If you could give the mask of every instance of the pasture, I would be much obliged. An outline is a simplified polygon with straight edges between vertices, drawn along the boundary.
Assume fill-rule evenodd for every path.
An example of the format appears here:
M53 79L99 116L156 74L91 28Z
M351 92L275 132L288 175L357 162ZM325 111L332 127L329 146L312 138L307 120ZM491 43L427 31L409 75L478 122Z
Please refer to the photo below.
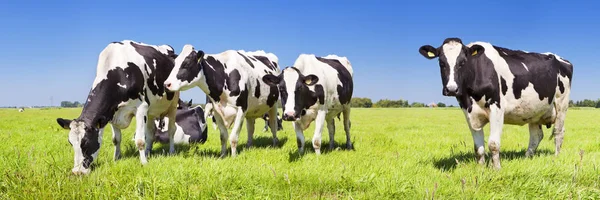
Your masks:
M254 147L245 148L246 135L245 124L240 137L239 157L219 159L220 144L218 131L209 126L208 142L203 145L179 145L174 156L165 155L169 145L155 144L148 165L142 167L132 140L135 120L123 133L123 159L113 162L112 134L109 126L105 129L101 151L90 175L81 177L72 175L73 151L67 139L68 131L61 129L56 122L56 117L77 118L82 108L68 109L28 109L21 114L15 109L0 109L0 199L118 199L300 199L450 199L600 199L600 109L570 109L567 115L565 138L561 155L555 158L553 140L549 140L551 129L544 128L544 138L535 157L531 159L524 157L529 138L528 126L505 126L501 149L502 170L496 171L490 167L490 158L486 156L487 167L474 163L473 141L461 110L453 108L357 109L352 110L352 135L355 151L344 150L345 137L342 123L336 119L336 149L330 151L327 147L329 139L327 132L323 133L323 155L315 156L311 142L314 124L305 132L307 147L305 155L298 155L295 134L290 122L283 122L284 130L279 132L280 147L272 148L270 132L262 132L263 120L257 120ZM490 126L485 126L486 142Z

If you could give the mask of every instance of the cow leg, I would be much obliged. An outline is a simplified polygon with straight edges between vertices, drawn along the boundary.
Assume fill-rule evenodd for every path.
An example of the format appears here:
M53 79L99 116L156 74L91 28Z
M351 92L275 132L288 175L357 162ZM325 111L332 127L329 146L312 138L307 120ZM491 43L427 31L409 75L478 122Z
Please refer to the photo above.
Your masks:
M501 169L500 156L500 143L504 121L504 115L503 110L494 104L495 105L490 105L490 112L489 116L490 122L490 135L488 141L488 147L491 153L492 161L493 165L495 169Z
M485 164L485 156L484 137L484 133L483 129L475 130L471 125L471 124L467 110L463 109L463 111L465 115L468 126L472 134L472 136L474 143L474 149L476 157L477 162L482 165Z
M138 149L140 156L140 160L143 165L147 164L147 157L148 153L145 149L146 145L151 146L151 144L146 144L150 137L150 142L153 137L153 133L148 130L147 122L153 122L154 120L147 115L148 111L148 104L144 101L138 108L136 112L136 129L135 138L136 146ZM150 134L147 133L150 132Z
M247 145L247 148L250 148L252 146L253 140L253 136L255 129L255 123L256 119L254 118L251 119L249 118L246 119L247 123L246 125L248 136Z
M268 113L269 117L269 123L270 129L272 133L273 137L273 145L274 147L278 146L279 141L277 135L278 128L277 117L277 107L275 106L271 108Z
M329 149L332 150L334 149L335 139L334 141L335 129L335 123L334 118L330 118L332 119L326 119L328 132L329 132Z
M305 138L303 134L302 126L297 122L293 122L293 126L296 133L297 143L298 148L298 152L299 154L303 154L304 152Z
M231 155L232 157L236 157L237 151L238 138L241 127L243 123L244 116L245 114L241 107L237 107L237 113L235 118L234 125L232 129L230 136L229 134L229 139L231 147Z
M568 104L565 106L557 105L557 114L555 122L553 129L553 133L555 145L555 156L558 156L560 152L563 141L564 133L565 129L564 128L564 121L566 117L566 113L568 108Z
M226 156L227 152L227 144L228 132L227 128L224 124L224 119L218 114L212 116L212 118L214 123L216 123L216 127L215 125L214 127L219 129L220 133L221 147L221 153L220 157L222 158Z
M537 149L539 144L543 138L543 131L540 124L529 124L530 139L528 149L526 153L526 157L532 157L535 153L536 149Z
M350 150L354 149L353 145L351 141L350 134L351 123L350 118L350 106L348 105L343 111L343 115L344 119L343 120L344 126L344 130L346 134L346 147L349 151Z
M263 130L263 132L265 132L269 130L269 121L268 120L264 120L265 124Z
M327 111L328 110L319 110L318 109L317 114L315 121L315 130L312 142L313 142L313 147L317 155L320 155L320 151L322 136L322 131L325 123L325 119Z
M176 127L176 112L177 108L175 103L174 105L169 111L167 115L168 121L168 126L169 144L169 154L174 154L175 152L175 145L174 136L176 132L177 128Z
M112 141L115 146L114 157L115 162L116 160L120 159L121 151L121 139L122 133L121 135L121 130L117 128L113 125L111 123L112 133L113 133L112 137Z

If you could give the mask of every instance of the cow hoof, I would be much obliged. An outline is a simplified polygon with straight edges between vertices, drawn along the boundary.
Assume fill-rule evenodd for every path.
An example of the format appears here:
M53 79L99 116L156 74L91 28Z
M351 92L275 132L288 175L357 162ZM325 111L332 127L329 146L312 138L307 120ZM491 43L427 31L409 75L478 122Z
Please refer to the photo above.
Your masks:
M346 149L350 150L354 150L353 144L351 143L347 143L346 145Z
M228 153L221 153L219 157L220 158L225 158L227 154Z
M316 155L320 155L321 154L320 149L315 149L315 153Z
M273 141L273 146L276 147L277 147L279 143L279 139L278 138L274 138Z
M304 150L305 149L302 148L298 149L298 153L299 155L303 155L304 154Z
M246 144L246 148L251 148L252 146L252 142L251 144L250 142Z

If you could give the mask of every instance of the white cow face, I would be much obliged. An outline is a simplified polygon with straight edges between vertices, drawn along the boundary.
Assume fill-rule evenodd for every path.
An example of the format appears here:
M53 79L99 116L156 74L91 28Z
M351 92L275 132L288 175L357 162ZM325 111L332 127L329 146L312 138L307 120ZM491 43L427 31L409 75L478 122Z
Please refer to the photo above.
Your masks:
M278 76L268 74L263 77L263 81L270 86L278 86L280 92L282 103L284 106L283 120L290 121L294 121L298 119L307 112L306 110L317 103L318 93L323 93L323 88L319 84L318 87L313 87L319 80L317 76L313 75L304 75L295 68L293 67L288 67L282 71L282 73Z
M184 91L192 88L197 85L202 75L201 73L202 67L201 63L204 56L204 51L195 51L193 45L185 45L180 55L176 57L174 67L169 76L164 83L166 88L171 91Z
M84 122L80 120L69 120L58 118L57 121L59 125L65 129L70 129L69 133L68 140L72 146L74 151L74 166L71 172L77 175L84 175L89 174L91 164L97 157L100 148L102 136L102 130L99 129L98 126L89 126ZM96 120L96 124L100 123L101 120Z
M483 54L483 49L481 46L477 45L470 48L463 45L462 41L458 38L447 38L439 48L435 48L430 45L424 45L420 47L419 51L425 58L430 59L439 58L439 63L443 87L442 95L447 96L461 96L463 91L465 88L461 88L465 80L469 79L470 72L468 69L472 67L474 63L469 61L476 56Z

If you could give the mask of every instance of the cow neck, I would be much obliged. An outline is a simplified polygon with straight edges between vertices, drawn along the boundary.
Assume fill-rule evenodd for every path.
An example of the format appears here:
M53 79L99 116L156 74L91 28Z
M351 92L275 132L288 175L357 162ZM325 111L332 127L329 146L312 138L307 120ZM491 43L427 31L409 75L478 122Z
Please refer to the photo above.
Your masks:
M202 61L200 64L200 75L197 86L206 94L207 100L208 100L209 100L209 96L210 92L208 83L206 77L211 75L212 74L208 74L206 69L207 67L207 65L205 61Z
M112 102L104 101L109 99L105 98L97 98L100 96L95 96L95 98L92 98L90 93L89 101L84 105L81 115L78 119L82 121L87 125L92 126L94 122L103 117L105 117L103 121L107 122L111 120L116 110L116 104ZM101 129L107 124L105 123L99 125ZM110 95L103 95L104 97L108 97Z

